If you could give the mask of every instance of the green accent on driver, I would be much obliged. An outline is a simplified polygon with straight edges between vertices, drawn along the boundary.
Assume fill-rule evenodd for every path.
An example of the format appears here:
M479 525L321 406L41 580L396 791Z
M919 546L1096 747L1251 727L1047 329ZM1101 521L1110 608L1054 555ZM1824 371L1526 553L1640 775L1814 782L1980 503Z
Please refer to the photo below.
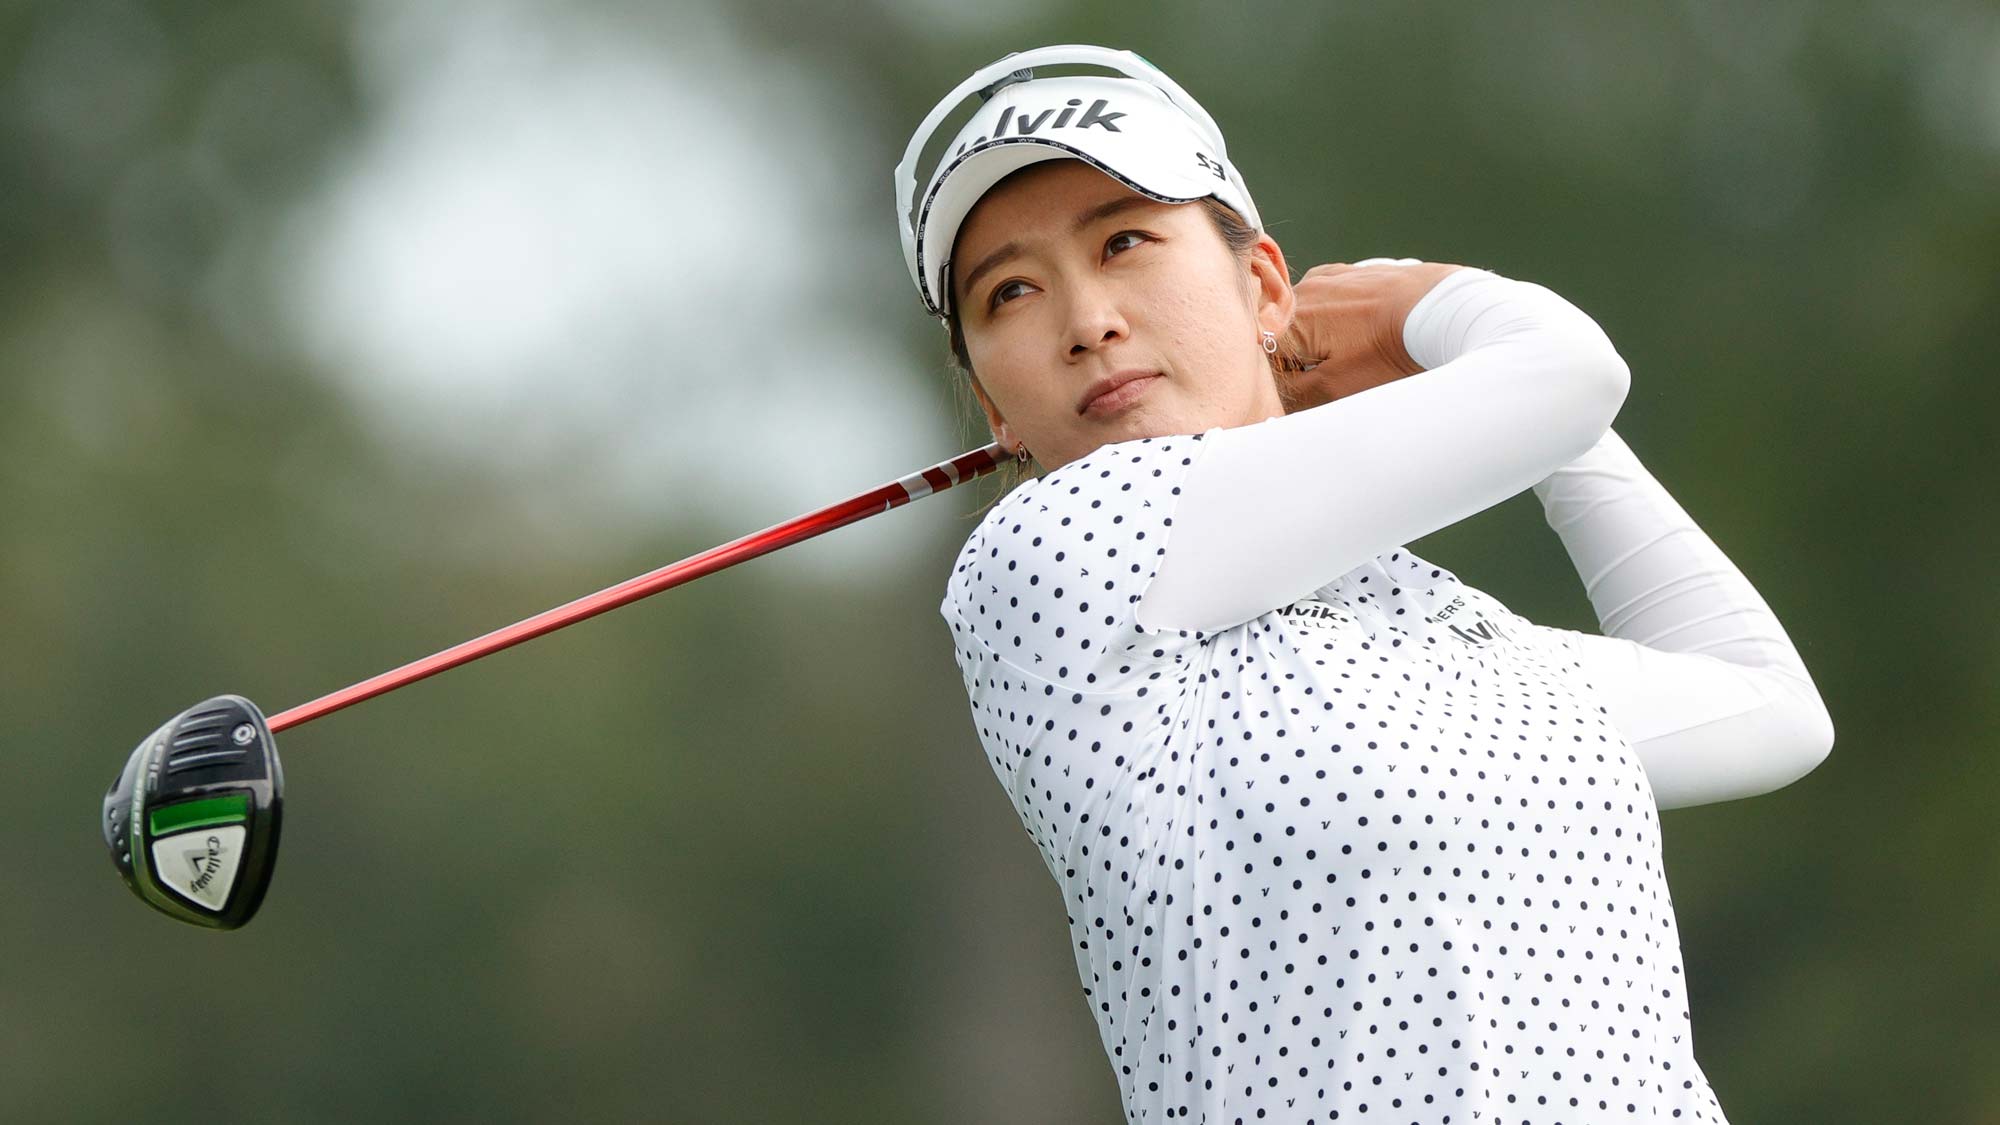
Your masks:
M247 794L234 794L180 803L155 809L150 812L149 835L159 837L183 830L219 825L240 823L247 820L249 798Z

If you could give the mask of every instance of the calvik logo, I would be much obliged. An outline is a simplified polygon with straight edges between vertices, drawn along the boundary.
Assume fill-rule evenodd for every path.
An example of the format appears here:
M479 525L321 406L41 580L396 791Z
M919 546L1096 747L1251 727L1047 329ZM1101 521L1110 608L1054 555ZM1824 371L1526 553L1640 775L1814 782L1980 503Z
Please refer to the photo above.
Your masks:
M1497 640L1512 640L1511 636L1494 623L1478 618L1468 627L1453 625L1448 627L1453 634L1466 643L1483 646Z
M1283 617L1304 626L1340 627L1352 624L1355 620L1351 615L1325 602L1310 598L1296 601L1279 609L1278 613Z
M1511 636L1498 625L1475 613L1470 624L1453 623L1448 620L1469 609L1462 596L1454 596L1448 603L1429 616L1429 621L1446 624L1450 632L1463 642L1477 646L1484 646L1500 640L1512 640Z
M1083 104L1081 99L1071 98L1059 109L1053 106L1033 112L1028 107L1004 106L990 137L982 135L958 147L953 156L962 154L967 147L1013 136L1031 136L1041 132L1069 128L1081 130L1097 127L1113 133L1122 132L1115 121L1127 115L1125 111L1110 111L1108 99L1095 99L1089 107L1078 111Z

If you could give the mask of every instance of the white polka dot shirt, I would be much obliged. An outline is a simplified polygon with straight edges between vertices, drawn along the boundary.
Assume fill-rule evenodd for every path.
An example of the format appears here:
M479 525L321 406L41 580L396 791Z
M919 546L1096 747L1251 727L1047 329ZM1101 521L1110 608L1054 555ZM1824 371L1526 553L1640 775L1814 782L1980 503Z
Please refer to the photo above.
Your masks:
M1409 438L1414 400L1394 399L1399 424L1354 411L1384 388L1258 426L1112 444L1016 489L991 510L959 555L943 603L981 747L1063 894L1079 975L1130 1122L1571 1122L1725 1119L1695 1058L1678 933L1661 859L1656 773L1688 804L1746 795L1786 784L1824 756L1831 729L1784 741L1825 716L1788 641L1757 595L1644 471L1592 410L1545 400L1546 441L1507 435L1458 491L1341 461L1337 415ZM1709 622L1688 648L1537 627L1439 567L1395 546L1535 483L1607 626L1674 634L1693 617ZM1517 318L1489 315L1529 304L1573 338L1581 312L1482 272L1413 312L1406 334L1428 372L1392 385L1463 398L1468 371L1505 393L1496 371L1531 357ZM1304 533L1220 500L1253 492L1287 494ZM1322 507L1312 480L1358 477L1385 502ZM1179 568L1176 586L1148 591L1167 565ZM1543 351L1572 345L1552 329Z

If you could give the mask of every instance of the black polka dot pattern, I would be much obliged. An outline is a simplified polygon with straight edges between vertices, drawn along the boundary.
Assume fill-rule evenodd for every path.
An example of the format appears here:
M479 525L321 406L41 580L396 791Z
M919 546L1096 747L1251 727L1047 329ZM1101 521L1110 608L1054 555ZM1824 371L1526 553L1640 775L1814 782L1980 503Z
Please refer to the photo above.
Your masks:
M1114 444L1012 491L991 511L960 552L943 604L982 748L1064 896L1078 971L1131 1122L1599 1123L1642 1120L1725 1121L1693 1051L1677 930L1665 880L1655 806L1637 757L1605 717L1560 631L1538 627L1406 550L1382 555L1299 600L1216 633L1142 630L1133 611L1170 538L1180 485L1202 450L1200 437L1166 437Z

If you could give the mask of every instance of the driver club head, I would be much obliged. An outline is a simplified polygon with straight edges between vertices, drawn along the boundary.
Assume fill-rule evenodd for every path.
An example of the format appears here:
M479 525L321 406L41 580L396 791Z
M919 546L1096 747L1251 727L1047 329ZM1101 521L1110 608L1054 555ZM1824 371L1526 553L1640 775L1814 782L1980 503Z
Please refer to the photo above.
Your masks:
M171 719L139 744L104 797L102 829L114 865L133 892L150 906L184 922L216 929L236 929L251 920L265 896L275 865L281 824L282 773L274 739L261 710L243 696L223 695L203 701Z

